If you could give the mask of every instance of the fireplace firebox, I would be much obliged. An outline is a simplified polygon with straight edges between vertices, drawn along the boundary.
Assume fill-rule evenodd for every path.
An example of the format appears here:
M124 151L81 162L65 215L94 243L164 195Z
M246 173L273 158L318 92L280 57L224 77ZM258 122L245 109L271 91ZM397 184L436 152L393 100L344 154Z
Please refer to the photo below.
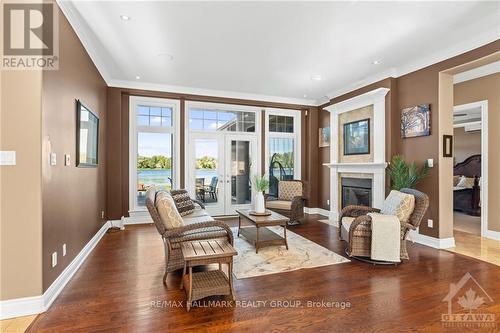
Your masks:
M341 177L341 193L342 201L341 203L343 208L349 205L358 205L372 207L372 179L363 178L359 178Z

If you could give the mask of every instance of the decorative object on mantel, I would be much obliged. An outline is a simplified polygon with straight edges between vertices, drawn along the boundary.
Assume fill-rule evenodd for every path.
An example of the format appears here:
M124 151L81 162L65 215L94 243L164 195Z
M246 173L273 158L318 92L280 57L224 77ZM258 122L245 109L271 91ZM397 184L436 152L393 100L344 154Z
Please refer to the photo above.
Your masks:
M329 147L330 145L330 127L326 127L324 128L320 128L319 131L319 146L320 148L325 147Z
M453 136L451 135L443 135L443 157L453 157Z
M264 176L255 175L254 178L254 184L253 184L257 192L255 198L255 203L254 212L259 214L264 213L266 212L265 203L264 192L268 190L269 188L270 183L268 177Z
M395 155L392 160L388 168L388 172L391 178L392 189L397 190L404 188L410 188L414 189L419 182L428 175L429 171L429 167L426 161L421 168L417 167L416 162L407 163L402 155Z
M343 124L344 133L343 137L344 143L344 155L355 155L370 154L370 119L365 119L361 120L355 121Z
M430 104L421 104L419 105L403 109L401 113L401 134L402 138L406 138L424 136L430 136Z

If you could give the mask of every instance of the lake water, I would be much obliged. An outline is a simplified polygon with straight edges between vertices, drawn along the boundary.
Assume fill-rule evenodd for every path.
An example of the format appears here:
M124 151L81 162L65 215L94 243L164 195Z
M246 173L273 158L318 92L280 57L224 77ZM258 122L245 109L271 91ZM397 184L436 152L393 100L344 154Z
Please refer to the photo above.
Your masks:
M138 183L141 183L145 185L152 185L165 186L170 187L171 183L169 179L172 177L172 173L170 169L159 169L157 170L138 170ZM203 169L196 169L196 178L205 178L205 184L209 185L212 178L217 176L217 170Z

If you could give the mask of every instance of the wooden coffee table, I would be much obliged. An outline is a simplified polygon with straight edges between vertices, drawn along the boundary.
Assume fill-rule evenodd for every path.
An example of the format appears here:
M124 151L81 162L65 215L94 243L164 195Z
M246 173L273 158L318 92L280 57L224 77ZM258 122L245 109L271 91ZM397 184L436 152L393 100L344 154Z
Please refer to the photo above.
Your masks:
M187 311L189 311L192 302L209 296L220 295L230 295L234 301L234 295L232 279L233 256L237 255L237 252L226 239L215 239L213 240L206 240L183 242L181 245L182 254L185 261L181 289L185 288L187 296ZM219 265L219 269L206 271L196 272L193 273L192 268L196 266L213 264L216 263ZM228 274L226 275L222 270L222 263L228 264Z
M289 222L289 218L275 212L271 211L271 215L265 216L255 216L250 214L251 209L237 209L236 211L239 216L238 236L241 234L250 242L254 244L257 254L259 249L266 246L284 245L288 251L288 245L286 235L287 222ZM271 226L282 226L284 229L284 237L281 236L268 229ZM253 224L253 226L243 227L241 225L242 219L246 220Z

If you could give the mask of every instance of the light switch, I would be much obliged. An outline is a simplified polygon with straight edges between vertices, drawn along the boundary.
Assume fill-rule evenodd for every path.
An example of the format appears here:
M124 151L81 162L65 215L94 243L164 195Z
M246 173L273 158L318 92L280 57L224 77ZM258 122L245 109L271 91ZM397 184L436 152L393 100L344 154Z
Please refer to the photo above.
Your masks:
M16 152L14 151L0 151L0 165L16 165Z
M70 154L65 154L65 166L70 166L71 162L70 161Z
M434 166L433 163L434 162L433 159L427 159L427 165L431 168Z
M57 157L56 153L51 153L50 156L50 164L51 166L55 166L57 163Z

